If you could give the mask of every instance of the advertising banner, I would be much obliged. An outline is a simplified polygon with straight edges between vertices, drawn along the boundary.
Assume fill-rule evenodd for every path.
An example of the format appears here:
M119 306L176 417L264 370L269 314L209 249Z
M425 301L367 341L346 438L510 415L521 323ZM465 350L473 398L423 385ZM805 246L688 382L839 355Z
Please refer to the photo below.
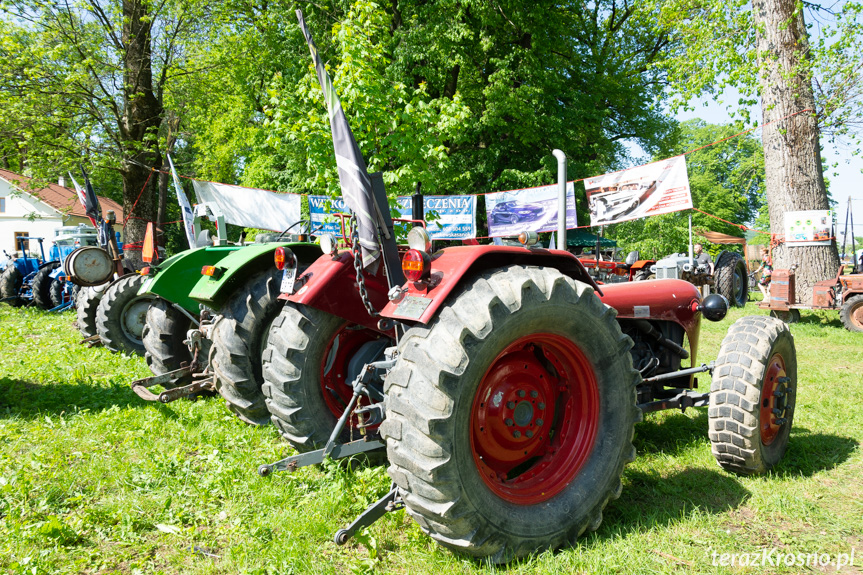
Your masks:
M586 179L585 184L588 206L591 216L591 226L600 226L688 209L693 207L684 155L625 170Z
M493 193L485 195L485 202L490 236L495 237L516 235L523 231L547 232L556 230L558 219L558 183L546 186ZM574 182L568 182L566 186L566 203L567 207L566 224L567 229L577 227L577 220L574 193Z
M476 237L476 196L423 196L424 210L428 220L434 214L435 220L427 224L427 229L432 240L458 240ZM342 233L339 218L330 214L349 212L341 197L332 198L320 195L308 195L313 234L328 233L338 236ZM411 196L399 196L397 200L397 217L411 219Z
M832 231L833 218L831 210L788 211L784 215L785 242L792 247L830 244L833 236Z
M192 180L199 204L206 202L216 204L224 214L226 223L253 228L275 231L283 231L300 220L301 195L278 193L271 191L224 184Z

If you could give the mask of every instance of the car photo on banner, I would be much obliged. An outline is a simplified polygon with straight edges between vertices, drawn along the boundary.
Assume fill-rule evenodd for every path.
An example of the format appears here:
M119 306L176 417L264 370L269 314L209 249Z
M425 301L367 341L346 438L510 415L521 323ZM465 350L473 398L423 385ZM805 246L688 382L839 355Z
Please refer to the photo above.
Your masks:
M558 214L558 184L492 193L484 195L489 231L491 237L514 236L524 231L548 232L556 230ZM566 194L567 202L567 228L577 228L573 182L568 182Z

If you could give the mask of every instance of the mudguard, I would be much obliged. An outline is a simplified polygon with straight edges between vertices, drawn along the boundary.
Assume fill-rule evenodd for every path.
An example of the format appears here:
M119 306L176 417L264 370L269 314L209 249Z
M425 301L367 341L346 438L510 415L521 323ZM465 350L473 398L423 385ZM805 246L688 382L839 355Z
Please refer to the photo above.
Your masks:
M209 246L182 251L150 268L147 278L139 291L139 295L154 294L180 306L191 314L195 315L199 314L199 303L190 297L190 291L202 279L201 270L203 266L218 264L224 259L241 248L240 246Z
M322 253L318 245L309 243L283 242L249 244L232 252L218 262L218 274L213 276L200 276L202 266L197 267L198 279L188 294L190 298L215 310L219 309L227 298L253 274L270 267L274 266L274 253L277 247L283 247L291 249L298 259L301 269L315 260Z

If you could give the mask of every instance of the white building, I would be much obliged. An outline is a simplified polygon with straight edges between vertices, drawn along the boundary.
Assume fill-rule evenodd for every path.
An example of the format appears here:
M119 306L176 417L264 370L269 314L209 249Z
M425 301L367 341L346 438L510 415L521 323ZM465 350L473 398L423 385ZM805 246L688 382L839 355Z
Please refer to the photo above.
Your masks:
M18 250L16 238L20 236L39 237L44 238L44 248L46 257L53 243L54 230L61 226L75 226L82 223L91 225L74 189L64 188L62 178L60 184L51 184L45 187L30 184L32 179L0 168L0 260L5 259L4 251L11 256ZM122 233L123 209L116 201L100 196L99 201L103 211L114 210L118 224L114 229ZM27 248L32 255L39 255L39 243L32 240Z

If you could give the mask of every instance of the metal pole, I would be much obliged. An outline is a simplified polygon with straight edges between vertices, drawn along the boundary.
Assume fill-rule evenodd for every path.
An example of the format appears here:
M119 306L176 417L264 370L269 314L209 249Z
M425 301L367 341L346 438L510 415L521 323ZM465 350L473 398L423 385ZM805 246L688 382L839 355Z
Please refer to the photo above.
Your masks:
M424 208L423 197L421 193L421 182L417 182L415 192L412 196L412 213L411 218L415 220L424 220ZM419 224L414 224L415 226Z
M558 184L559 190L558 213L558 231L557 246L559 250L566 250L566 236L567 216L566 193L567 167L566 157L563 151L555 148L552 153L557 158L558 164Z
M692 229L692 217L690 213L688 218L689 238L689 262L690 266L694 266L693 250Z

